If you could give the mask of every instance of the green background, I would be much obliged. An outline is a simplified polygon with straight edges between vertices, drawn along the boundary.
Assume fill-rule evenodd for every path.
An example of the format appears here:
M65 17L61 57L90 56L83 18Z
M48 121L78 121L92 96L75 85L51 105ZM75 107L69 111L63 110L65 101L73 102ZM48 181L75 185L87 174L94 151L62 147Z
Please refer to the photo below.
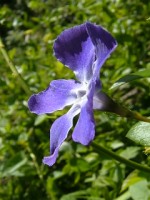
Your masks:
M89 21L105 27L118 41L118 47L107 61L102 68L100 76L103 86L103 90L119 103L146 116L150 116L150 86L150 78L139 79L110 90L113 83L123 76L138 72L140 70L146 69L150 70L150 42L149 38L150 28L150 22L149 17L150 5L147 0L129 0L125 1L121 0L53 0L4 0L0 2L0 35L7 50L17 69L24 79L31 91L31 94L39 92L45 89L53 79L67 79L74 78L74 73L57 61L53 54L53 43L57 36L65 29ZM49 155L49 129L56 118L66 112L67 109L48 115L38 116L29 112L27 105L27 101L30 95L25 93L21 87L16 76L12 72L0 53L0 200L16 200L25 199L29 200L33 199L40 200L108 200L150 200L150 175L131 168L118 162L102 153L97 154L91 146L85 147L72 141L71 134L62 146L56 163L52 168L42 164L42 160L44 156ZM95 112L96 130L96 134L95 141L100 144L112 150L117 154L126 158L142 164L150 165L149 148L145 152L144 148L125 137L127 133L137 120L122 118L114 114L97 111Z

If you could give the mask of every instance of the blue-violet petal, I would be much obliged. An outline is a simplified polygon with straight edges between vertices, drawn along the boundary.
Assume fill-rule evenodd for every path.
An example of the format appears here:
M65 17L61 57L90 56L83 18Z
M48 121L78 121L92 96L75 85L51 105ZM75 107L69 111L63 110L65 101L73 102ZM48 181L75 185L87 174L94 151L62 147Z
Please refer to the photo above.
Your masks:
M55 120L55 121L52 125L51 129L50 130L50 156L44 157L43 162L43 163L48 165L51 166L55 163L57 158L59 149L64 141L67 137L69 131L73 125L73 120L74 116L78 114L80 111L80 107L76 106L72 106L72 108L64 115Z
M113 50L117 47L117 43L115 39L114 39L110 33L100 26L95 25L89 22L87 22L86 25L88 33L92 41L94 46L95 46L96 58L95 68L93 74L93 75L98 76L99 76L99 71L102 66L106 60L110 55Z
M73 133L72 137L75 142L78 142L84 145L88 145L94 138L95 134L95 126L93 110L93 95L95 86L95 82L91 82L88 95L87 94L87 98L83 104L81 108L81 110L79 118L75 127Z
M52 81L49 87L45 90L44 91L37 94L32 95L29 100L28 103L29 108L31 112L38 114L43 114L55 112L56 110L60 110L64 108L66 106L73 104L77 97L76 92L77 89L81 87L81 84L74 80L65 80L61 79L63 80L56 80Z
M87 32L86 25L87 24L81 24L83 25L76 26L72 28L66 30L61 33L57 38L54 44L54 53L57 59L67 66L72 70L73 70L78 80L82 81L83 82L85 80L89 80L92 76L92 65L94 61L95 57L95 53L94 46Z

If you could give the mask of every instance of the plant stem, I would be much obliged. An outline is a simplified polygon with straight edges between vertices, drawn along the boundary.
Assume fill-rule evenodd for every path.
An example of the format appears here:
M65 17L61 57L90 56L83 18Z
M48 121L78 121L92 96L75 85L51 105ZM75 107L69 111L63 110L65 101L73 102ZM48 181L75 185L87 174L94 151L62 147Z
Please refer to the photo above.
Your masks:
M29 153L30 156L32 160L34 165L37 172L37 174L42 182L43 182L43 175L42 175L40 167L37 162L36 158L34 154L29 146L29 144L26 148Z
M17 70L15 66L11 60L7 52L4 47L4 45L0 37L0 50L6 62L15 76L17 77L20 84L23 89L26 93L26 94L30 95L30 91L26 83L21 75Z
M116 104L116 106L118 113L117 112L115 113L121 115L119 116L130 118L135 119L139 121L142 121L150 123L150 119L144 116L137 112L129 110L129 109L123 107L118 104L117 106Z
M128 109L117 103L106 94L106 93L99 91L97 94L98 98L97 101L99 101L100 105L103 105L98 109L102 111L114 113L121 116L122 117L130 118L135 119L139 121L142 121L150 123L150 119L146 117L141 115L140 113L132 111Z
M147 173L150 173L150 167L145 166L137 163L133 161L127 159L116 154L110 150L109 150L104 147L100 145L95 143L96 142L92 142L92 145L96 152L99 153L103 153L120 162L125 164L134 169L139 169L137 170L143 171Z

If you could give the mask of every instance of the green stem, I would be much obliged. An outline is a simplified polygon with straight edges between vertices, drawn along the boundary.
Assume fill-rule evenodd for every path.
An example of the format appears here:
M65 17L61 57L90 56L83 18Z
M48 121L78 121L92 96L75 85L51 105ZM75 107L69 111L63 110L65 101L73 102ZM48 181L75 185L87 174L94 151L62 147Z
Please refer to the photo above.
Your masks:
M43 182L43 176L41 172L40 167L37 162L36 158L34 154L29 146L29 144L26 148L29 153L30 156L32 160L34 165L37 172L37 174L42 182Z
M118 104L117 106L116 104L116 106L118 113L116 112L118 114L123 117L131 118L135 119L139 121L142 121L150 123L150 119L144 116L137 112L129 110L129 109L123 107Z
M30 95L30 91L26 83L21 75L17 70L15 66L11 60L7 52L4 47L4 45L0 37L0 50L6 62L15 76L17 77L19 82L21 86L28 95Z
M150 124L150 119L146 117L141 115L140 113L132 111L124 107L117 103L109 97L106 93L99 91L97 94L99 98L96 100L103 106L101 107L100 108L101 112L102 111L114 113L121 116L122 117L131 118L135 119L139 121L149 122Z
M96 152L99 153L103 153L120 162L125 164L134 169L139 169L137 170L143 171L147 173L150 173L150 167L145 166L137 163L133 161L126 159L125 158L118 155L111 151L100 145L95 143L96 142L92 142L92 145Z

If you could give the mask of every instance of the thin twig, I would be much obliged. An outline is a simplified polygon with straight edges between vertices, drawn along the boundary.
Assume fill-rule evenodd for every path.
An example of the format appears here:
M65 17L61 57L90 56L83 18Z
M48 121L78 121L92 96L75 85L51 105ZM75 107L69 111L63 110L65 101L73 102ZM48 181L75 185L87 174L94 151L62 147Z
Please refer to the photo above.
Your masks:
M28 86L19 72L18 72L16 67L11 60L6 50L5 49L4 45L0 37L0 50L6 62L15 76L17 77L20 84L20 85L26 93L26 94L30 95L30 93L31 95L30 90Z

